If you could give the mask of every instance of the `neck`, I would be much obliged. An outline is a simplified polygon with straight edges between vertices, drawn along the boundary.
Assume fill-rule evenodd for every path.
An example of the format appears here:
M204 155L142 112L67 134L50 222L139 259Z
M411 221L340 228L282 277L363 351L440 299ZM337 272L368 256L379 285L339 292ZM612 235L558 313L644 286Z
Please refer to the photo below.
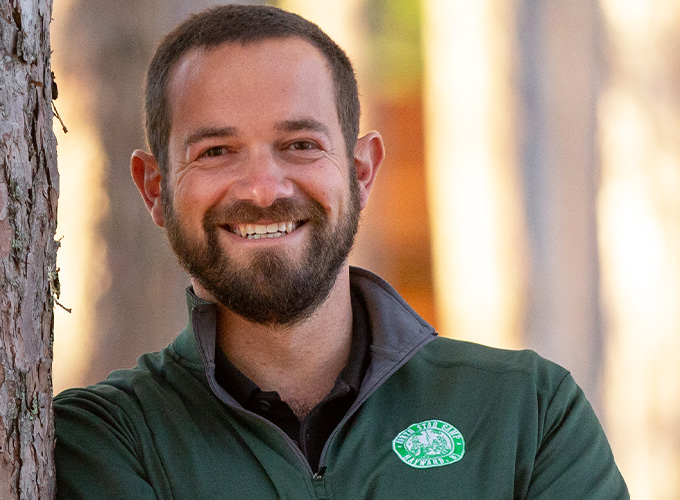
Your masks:
M293 325L262 325L251 323L218 303L217 342L232 364L247 376L264 391L277 391L283 400L289 404L299 417L303 417L331 391L338 376L347 363L350 351L352 331L352 314L349 281L349 268L346 264L340 272L333 288L327 298L308 319ZM195 291L201 298L216 302L201 286L194 282Z

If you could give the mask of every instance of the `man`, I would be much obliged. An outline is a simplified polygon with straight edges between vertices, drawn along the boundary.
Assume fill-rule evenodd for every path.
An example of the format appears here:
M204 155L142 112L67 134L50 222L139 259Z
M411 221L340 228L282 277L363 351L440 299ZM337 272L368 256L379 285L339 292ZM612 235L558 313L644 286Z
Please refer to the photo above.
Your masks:
M382 139L375 131L358 138L359 106L353 70L343 51L312 23L272 7L222 6L190 18L162 41L151 64L147 78L146 123L150 152L133 152L131 174L156 224L165 229L172 248L192 278L187 295L189 319L186 329L163 351L140 357L137 368L118 371L97 386L66 391L54 399L57 417L58 498L175 499L272 499L541 498L616 499L629 497L594 412L567 371L529 352L508 352L440 338L382 279L347 264L361 209L365 207L384 154Z

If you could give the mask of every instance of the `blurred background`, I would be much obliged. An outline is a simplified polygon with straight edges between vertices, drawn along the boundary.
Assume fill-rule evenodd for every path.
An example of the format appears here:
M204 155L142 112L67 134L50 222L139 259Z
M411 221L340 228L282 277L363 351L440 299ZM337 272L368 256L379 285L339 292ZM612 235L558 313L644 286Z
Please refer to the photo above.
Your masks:
M443 335L507 348L530 348L568 368L585 391L603 423L632 496L637 499L680 499L680 76L680 3L676 0L284 0L268 3L294 11L317 23L347 50L357 69L363 108L362 131L380 130L389 151L363 220L352 261L385 277ZM60 91L56 106L69 133L55 120L61 180L59 215L61 302L73 312L56 309L54 368L54 391L97 382L115 368L133 366L137 355L162 348L176 336L186 321L184 290L188 280L175 261L161 230L154 226L129 176L130 151L145 147L142 125L142 86L145 70L158 39L190 13L221 2L202 0L55 1L52 26L53 66Z

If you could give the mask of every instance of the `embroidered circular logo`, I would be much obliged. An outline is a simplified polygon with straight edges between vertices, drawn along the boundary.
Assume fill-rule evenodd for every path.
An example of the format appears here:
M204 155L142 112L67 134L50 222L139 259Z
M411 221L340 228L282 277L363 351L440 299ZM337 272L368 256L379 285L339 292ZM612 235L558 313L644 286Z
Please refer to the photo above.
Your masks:
M455 427L441 420L428 420L423 422L413 424L398 434L392 442L392 446L394 451L404 463L415 468L427 468L443 466L457 462L463 457L465 450L465 445L463 436Z

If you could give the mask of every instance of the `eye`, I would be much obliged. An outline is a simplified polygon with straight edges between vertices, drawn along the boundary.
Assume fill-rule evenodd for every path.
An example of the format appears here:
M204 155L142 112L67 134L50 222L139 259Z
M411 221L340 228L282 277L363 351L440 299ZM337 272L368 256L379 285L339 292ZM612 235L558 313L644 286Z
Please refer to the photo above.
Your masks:
M225 147L221 146L215 146L217 147L212 147L206 150L199 155L199 158L206 157L217 157L226 154L227 150Z
M302 141L296 141L290 144L288 148L295 151L306 151L319 148L315 143L308 141L300 140Z

